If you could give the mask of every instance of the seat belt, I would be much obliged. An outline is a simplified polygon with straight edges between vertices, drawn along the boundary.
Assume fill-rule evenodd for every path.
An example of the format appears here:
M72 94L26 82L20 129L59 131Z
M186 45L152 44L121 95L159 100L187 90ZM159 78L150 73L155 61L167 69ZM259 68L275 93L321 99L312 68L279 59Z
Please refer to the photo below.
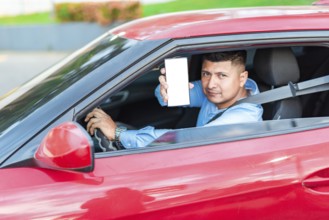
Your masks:
M217 114L206 123L207 124L215 120L221 116L225 111L234 106L244 103L263 104L280 100L299 96L329 90L329 75L314 79L305 81L304 82L296 83L289 82L288 85L277 88L270 90L238 100L237 102L223 111Z
M228 110L231 106L222 111L218 113L209 120L206 124L208 124L220 117L224 112Z
M277 88L260 93L255 95L249 96L243 99L237 101L234 105L238 105L239 104L244 103L263 104L288 98L295 97L308 94L325 91L329 90L329 74L328 76L318 77L320 78L313 79L298 83L295 83L289 82L288 85Z

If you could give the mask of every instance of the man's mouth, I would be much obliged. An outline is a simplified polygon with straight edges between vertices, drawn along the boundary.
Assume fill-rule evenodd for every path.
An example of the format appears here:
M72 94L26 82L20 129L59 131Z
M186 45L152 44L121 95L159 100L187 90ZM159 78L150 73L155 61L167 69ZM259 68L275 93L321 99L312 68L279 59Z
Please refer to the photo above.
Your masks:
M221 93L216 91L211 91L207 90L207 94L210 96L217 96L221 95Z

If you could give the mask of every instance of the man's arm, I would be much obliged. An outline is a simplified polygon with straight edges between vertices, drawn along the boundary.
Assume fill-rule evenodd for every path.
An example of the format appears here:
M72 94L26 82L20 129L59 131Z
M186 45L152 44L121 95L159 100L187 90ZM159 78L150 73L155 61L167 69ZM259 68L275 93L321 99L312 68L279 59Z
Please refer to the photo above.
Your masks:
M167 132L169 130L161 129L156 129L153 127L149 126L139 130L128 130L120 132L119 140L125 148L131 148L144 147L160 136ZM107 139L111 141L115 140L116 131L117 126L110 116L106 114L103 110L96 108L86 116L85 120L87 123L87 130L91 135L95 135L95 129L100 129Z
M220 117L209 124L203 125L206 126L222 125L226 124L241 123L253 122L262 121L262 116L263 110L261 106L259 105L247 103L243 103L228 110ZM162 135L171 129L156 129L153 127L149 126L138 130L128 130L121 133L120 140L125 148L135 148L144 147Z
M120 137L120 141L124 147L128 149L131 148L137 148L144 147L162 135L168 131L170 130L168 129L155 129L154 127L148 126L147 127L137 130L128 130L121 133Z

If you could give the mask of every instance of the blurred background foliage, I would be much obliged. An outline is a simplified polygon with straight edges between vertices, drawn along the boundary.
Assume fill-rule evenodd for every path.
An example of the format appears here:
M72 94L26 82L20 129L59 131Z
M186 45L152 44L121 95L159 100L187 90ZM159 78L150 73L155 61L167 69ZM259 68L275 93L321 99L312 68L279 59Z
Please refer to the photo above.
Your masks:
M153 4L142 4L125 6L127 5L119 6L103 5L98 7L91 4L86 8L80 4L59 4L55 7L54 12L48 12L25 15L0 17L0 25L14 25L37 24L47 24L74 21L85 21L96 22L105 25L117 20L129 20L141 17L145 17L164 13L191 10L221 8L244 7L267 6L282 6L305 5L311 5L314 0L249 0L175 0L169 2ZM79 13L72 14L72 10Z
M112 23L116 21L124 21L136 19L141 17L141 3L137 1L111 1L106 2L98 2L76 3L61 3L55 4L55 20L62 22L74 22L78 21L91 22L96 22L102 25L107 25Z

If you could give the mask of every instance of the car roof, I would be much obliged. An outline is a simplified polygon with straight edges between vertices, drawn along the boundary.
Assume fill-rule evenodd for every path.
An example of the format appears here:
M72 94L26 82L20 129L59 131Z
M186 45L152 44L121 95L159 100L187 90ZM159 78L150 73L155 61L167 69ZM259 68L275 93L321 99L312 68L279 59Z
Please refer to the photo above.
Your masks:
M219 9L193 11L165 14L139 19L122 25L109 32L128 38L139 40L146 40L165 39L169 38L174 39L229 34L234 34L260 32L290 31L307 30L329 30L329 7L321 6L298 6L284 7L262 7Z
M318 1L311 3L314 5L329 5L329 0L318 0Z

